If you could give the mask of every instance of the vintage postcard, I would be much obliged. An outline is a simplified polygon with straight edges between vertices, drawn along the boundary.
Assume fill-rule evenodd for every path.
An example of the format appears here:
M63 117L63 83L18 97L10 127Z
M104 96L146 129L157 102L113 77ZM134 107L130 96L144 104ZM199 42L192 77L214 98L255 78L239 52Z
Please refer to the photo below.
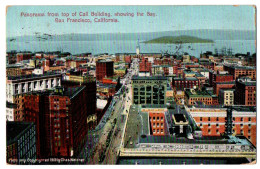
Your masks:
M6 164L11 165L22 165L71 164L88 165L92 164L139 165L229 164L256 164L256 158L256 6L243 5L239 6L224 5L198 6L83 6L17 6L6 6Z

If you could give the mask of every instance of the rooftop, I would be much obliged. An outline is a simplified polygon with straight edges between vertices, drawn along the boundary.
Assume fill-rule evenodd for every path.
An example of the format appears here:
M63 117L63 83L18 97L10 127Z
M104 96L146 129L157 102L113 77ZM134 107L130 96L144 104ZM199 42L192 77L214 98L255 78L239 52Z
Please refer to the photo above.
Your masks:
M47 72L49 73L39 74L41 75L36 74L38 75L34 74L27 75L15 76L8 76L8 80L16 81L17 79L17 81L22 80L28 80L40 78L51 77L61 76L61 75L60 73L52 72Z
M186 89L185 92L185 94L189 95L191 97L212 97L207 91L203 91L197 90Z
M167 77L161 76L136 76L136 75L132 77L132 80L167 80Z
M32 127L34 124L31 122L19 122L17 121L13 122L15 121L10 122L12 121L7 121L6 124L6 129L7 145L8 145L15 141L16 141L16 139L20 137L26 129Z
M141 144L142 143L177 143L196 144L232 144L252 145L244 136L234 137L236 136L228 136L224 137L220 136L212 136L204 137L197 139L188 139L184 137L166 136L147 136L143 138L141 136L139 140Z

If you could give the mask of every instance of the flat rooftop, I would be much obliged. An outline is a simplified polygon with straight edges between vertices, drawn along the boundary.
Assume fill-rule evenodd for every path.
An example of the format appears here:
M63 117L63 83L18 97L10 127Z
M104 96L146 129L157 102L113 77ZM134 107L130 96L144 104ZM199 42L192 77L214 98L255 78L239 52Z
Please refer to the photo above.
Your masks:
M136 76L136 75L132 77L132 80L167 80L167 77L161 76Z
M21 122L7 121L6 124L6 133L7 145L12 143L12 142L16 140L17 137L18 139L23 132L25 130L33 125L33 123L31 122Z
M252 142L251 144L250 141L247 140L245 136L228 136L224 137L220 136L213 136L203 137L196 139L188 139L184 137L166 136L152 136L150 135L145 137L140 137L139 142L142 143L176 143L195 144L236 144L234 143L239 144L252 146Z
M27 80L40 78L51 77L61 76L61 74L59 73L51 72L47 72L49 73L39 74L41 75L32 74L28 75L14 76L8 76L8 80L16 81L17 79L17 81L22 80Z

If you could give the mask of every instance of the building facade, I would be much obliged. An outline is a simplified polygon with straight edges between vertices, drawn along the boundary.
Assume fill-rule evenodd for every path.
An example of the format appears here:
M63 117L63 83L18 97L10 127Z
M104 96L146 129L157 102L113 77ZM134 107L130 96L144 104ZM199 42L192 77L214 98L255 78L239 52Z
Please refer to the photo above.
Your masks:
M197 125L201 130L203 136L220 136L220 135L225 133L226 129L227 113L227 108L223 108L222 106L206 106L202 107L196 106L185 106L186 111L192 116L195 121ZM236 106L232 108L232 134L235 135L243 135L249 139L255 146L256 144L256 110L252 107Z
M91 123L88 123L96 119L92 119L91 113L95 114L95 112L88 112L88 106L86 98L87 98L86 91L86 86L79 87L67 87L69 88L58 87L51 91L34 92L25 96L25 120L35 122L36 126L37 136L37 140L39 140L39 143L37 143L37 158L60 157L73 157L78 155L85 143L85 137L89 128L91 128Z
M50 89L61 85L61 74L51 73L47 73L45 74L41 74L37 75L33 74L31 75L15 76L11 76L7 77L6 90L6 101L12 104L16 104L16 107L12 110L14 113L14 121L23 121L24 119L24 94L28 93L28 92L45 90L46 89Z
M6 135L7 133L6 142L6 159L8 164L30 164L30 160L36 160L36 134L35 127L34 123L20 122L6 122Z
M100 60L96 62L96 79L99 81L103 79L105 77L110 77L114 75L114 62L112 61L108 61Z
M132 88L133 100L133 104L166 104L166 98L167 82L167 78L162 76L143 77L139 76L133 76L132 81Z
M256 81L252 81L251 79L245 78L241 78L236 81L235 99L235 104L241 105L252 106L256 106Z
M234 95L235 89L220 89L219 92L219 103L222 105L229 106L234 105Z

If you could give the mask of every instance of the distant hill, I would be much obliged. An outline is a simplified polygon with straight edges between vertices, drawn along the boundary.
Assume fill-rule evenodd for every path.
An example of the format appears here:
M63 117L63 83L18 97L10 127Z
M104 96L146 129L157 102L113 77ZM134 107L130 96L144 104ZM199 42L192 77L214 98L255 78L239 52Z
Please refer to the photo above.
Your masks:
M28 35L24 36L12 37L7 38L7 41L16 41L20 42L25 41L62 41L104 41L109 40L107 41L122 40L136 40L140 39L142 41L147 41L158 38L162 37L173 36L192 36L204 39L210 39L214 41L217 40L256 40L256 31L252 30L228 30L206 29L201 29L199 30L182 30L174 31L152 32L129 33L101 33L97 34L79 33L64 34L60 35L46 34L45 32L35 35ZM15 38L15 40L12 39Z
M180 43L214 43L214 41L213 40L198 38L199 37L189 36L184 35L182 36L168 36L157 38L147 41L143 42L146 43L161 43L170 44L175 43L173 44Z

